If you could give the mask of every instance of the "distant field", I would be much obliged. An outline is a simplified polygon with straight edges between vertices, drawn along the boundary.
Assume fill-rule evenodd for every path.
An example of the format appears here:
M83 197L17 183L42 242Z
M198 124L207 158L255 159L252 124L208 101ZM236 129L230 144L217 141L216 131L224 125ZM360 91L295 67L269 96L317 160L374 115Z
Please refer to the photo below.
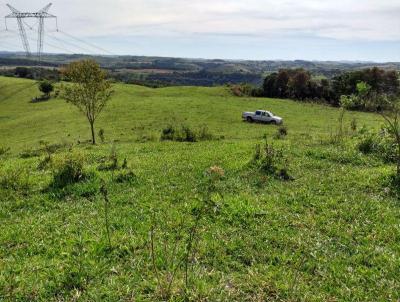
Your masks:
M274 99L238 98L231 95L227 88L175 87L156 89L118 84L113 98L96 124L97 130L104 129L106 142L93 146L86 142L90 135L87 123L78 111L60 99L34 104L28 101L38 94L34 81L0 78L0 148L10 148L9 153L0 157L0 301L160 301L162 296L157 276L170 276L174 243L191 226L194 207L202 197L205 172L212 166L222 167L224 175L211 199L216 204L214 213L200 222L194 257L191 261L191 284L186 295L191 301L400 301L400 211L398 199L387 193L383 180L395 169L374 157L361 154L356 148L357 138L347 138L343 144L329 143L330 137L337 130L338 109L320 105ZM41 140L64 146L73 144L72 151L63 146L54 154L55 158L68 156L71 152L78 152L85 157L85 168L93 178L70 186L62 193L49 189L53 174L52 169L38 169L46 154L38 151ZM288 170L295 180L286 182L253 170L249 165L256 145L264 142L265 138L286 153ZM170 142L160 141L161 130L168 126L182 124L196 130L206 125L216 139L193 143ZM288 135L283 139L276 139L277 126L241 122L241 111L268 109L285 119ZM126 159L129 168L136 175L134 181L117 181L121 171L105 171L98 168L109 156L113 144L120 164ZM359 128L378 129L382 123L381 118L376 114L350 112L346 115L346 129L354 117ZM102 179L106 182L110 201L110 224L112 248L107 247L104 224L104 201L99 191ZM182 301L183 267L177 266L175 281L171 286L171 301ZM151 242L149 238L153 225L155 229L156 271L151 254ZM17 174L15 186L5 186L4 177ZM22 176L26 185L22 188L19 183Z

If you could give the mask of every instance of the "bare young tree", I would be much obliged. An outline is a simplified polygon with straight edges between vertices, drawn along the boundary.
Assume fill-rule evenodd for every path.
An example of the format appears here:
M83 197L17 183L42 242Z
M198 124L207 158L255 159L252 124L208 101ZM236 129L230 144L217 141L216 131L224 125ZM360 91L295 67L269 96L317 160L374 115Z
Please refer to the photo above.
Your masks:
M78 108L86 117L90 125L92 138L92 143L96 144L94 124L97 118L104 108L110 99L112 94L111 83L106 78L106 73L100 67L98 63L93 60L84 60L71 63L63 69L63 74L70 83L62 86L62 94L64 99Z

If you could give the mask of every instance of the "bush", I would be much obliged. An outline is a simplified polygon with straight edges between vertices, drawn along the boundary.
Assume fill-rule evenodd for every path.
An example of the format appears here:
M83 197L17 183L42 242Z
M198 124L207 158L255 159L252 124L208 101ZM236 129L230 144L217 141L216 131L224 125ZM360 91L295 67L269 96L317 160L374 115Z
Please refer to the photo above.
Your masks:
M376 133L370 132L367 131L360 136L359 141L357 145L357 149L361 152L365 154L372 154L380 158L386 162L390 162L391 163L396 162L396 148L395 143L392 137L388 133L387 129L383 128L380 132Z
M116 149L115 144L113 144L111 149L110 154L98 167L97 169L100 171L112 171L117 170L119 169L118 156Z
M73 152L57 158L53 161L53 181L51 186L54 188L59 188L61 189L67 186L81 181L85 178L84 169L84 157L81 153Z
M106 142L105 141L105 133L104 129L101 128L98 133L98 135L102 143Z
M287 136L288 132L288 130L286 126L281 126L277 129L277 133L275 134L275 138L280 139L281 139Z
M36 149L28 148L30 149L26 149L20 153L20 158L27 159L27 158L38 157L41 155L41 151Z
M353 118L350 125L351 129L353 132L357 131L357 126L358 128L357 121L355 118Z
M207 125L203 125L199 130L198 136L199 140L203 140L204 141L209 140L213 140L214 136L213 135L209 130L209 129Z
M0 147L0 156L3 156L8 154L10 150L10 148L8 147Z
M135 174L132 170L126 170L121 172L116 175L115 180L118 183L127 183L125 182L131 183L135 182L137 180L137 176Z
M188 126L184 125L177 126L173 125L168 125L166 128L162 129L161 136L161 140L164 141L170 140L168 141L189 142L195 142L209 140L215 139L212 133L211 133L206 125L204 125L198 130L193 129Z
M271 175L278 178L285 180L291 180L293 179L289 174L287 167L287 161L284 155L282 150L278 149L272 144L269 144L267 140L264 146L256 145L255 151L251 165L259 171L265 174Z
M50 94L54 89L54 87L52 83L46 80L42 80L44 81L39 82L39 89L43 94L45 96L50 96Z
M18 168L20 169L8 169L0 173L0 187L3 189L17 191L27 191L30 187L30 179L28 171L24 169Z
M233 95L239 97L259 97L263 96L263 90L260 88L255 87L249 84L241 84L237 85L234 85L230 86L230 89Z

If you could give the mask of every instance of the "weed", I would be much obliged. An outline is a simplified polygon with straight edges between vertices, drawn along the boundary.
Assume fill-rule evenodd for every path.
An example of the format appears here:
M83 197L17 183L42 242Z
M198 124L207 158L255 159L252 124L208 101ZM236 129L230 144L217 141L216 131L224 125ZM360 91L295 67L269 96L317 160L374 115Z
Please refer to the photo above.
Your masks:
M109 249L111 249L112 248L110 231L109 212L109 201L108 192L105 184L103 180L103 182L100 191L103 197L104 201L104 218L106 233L108 244Z
M101 128L98 133L98 135L102 143L106 142L105 141L105 133L104 129Z
M119 169L119 164L118 155L114 141L111 147L110 153L106 161L100 164L97 169L100 171L114 171Z
M251 166L255 167L259 171L265 174L274 176L281 179L285 180L289 180L293 179L289 175L287 167L287 160L283 153L282 149L278 149L272 144L271 144L266 140L264 146L256 145L254 154L251 162Z
M198 130L193 129L186 125L174 126L176 125L169 125L162 130L161 135L161 140L164 141L170 140L168 141L189 142L193 142L210 140L214 140L214 135L211 133L206 125L201 126Z
M123 171L118 173L115 177L115 181L118 183L132 183L136 181L137 180L137 176L135 174L132 170L125 170Z
M214 138L213 134L210 131L207 125L202 125L204 126L201 126L198 132L198 139L202 141L211 140L215 139Z
M30 176L29 172L25 169L21 168L15 169L10 168L0 172L0 186L2 189L25 192L29 190L30 186Z
M84 157L81 153L75 152L65 154L55 159L52 166L53 172L53 181L50 187L62 189L71 184L79 182L83 180L85 176L84 171Z
M350 127L353 132L356 132L358 127L357 120L356 118L353 118L351 121Z
M0 157L9 154L10 150L10 148L8 147L0 147Z
M276 133L275 136L276 139L281 139L285 138L288 134L288 130L286 126L283 125L278 128Z
M127 158L124 158L123 164L122 164L121 168L123 169L127 169L128 167L128 163Z
M218 193L218 183L224 179L225 173L221 167L217 166L212 166L205 173L205 181L197 188L201 193L201 197L196 205L190 210L190 217L186 217L176 226L166 233L165 228L157 227L156 222L155 212L153 212L153 222L150 231L150 250L153 272L157 281L157 285L162 299L167 300L171 298L173 288L179 283L183 288L181 290L184 294L184 299L188 300L188 292L192 284L193 275L192 264L196 257L197 247L207 229L207 224L204 223L206 219L212 218L216 212L215 210L216 206L214 195ZM157 245L157 233L162 231L163 230L165 239L163 248ZM163 259L166 261L170 261L170 263L163 263L163 267L167 267L168 271L164 273L159 268L158 260ZM187 220L189 222L186 226L184 225ZM169 238L173 242L167 242ZM164 220L163 224L167 224ZM181 279L177 280L179 276Z
M31 148L23 150L20 154L20 158L25 159L31 158L34 157L39 157L41 155L41 151L36 149Z
M376 133L370 132L366 132L360 136L357 145L357 149L361 152L365 154L372 154L386 162L391 163L396 162L396 150L395 143L392 137L390 136L384 127L380 132Z
M65 290L70 291L74 290L83 291L86 287L89 280L89 264L86 258L86 252L84 240L80 230L77 235L78 235L78 240L74 244L71 252L67 254L68 256L67 260L64 263L64 275L61 281L61 290Z

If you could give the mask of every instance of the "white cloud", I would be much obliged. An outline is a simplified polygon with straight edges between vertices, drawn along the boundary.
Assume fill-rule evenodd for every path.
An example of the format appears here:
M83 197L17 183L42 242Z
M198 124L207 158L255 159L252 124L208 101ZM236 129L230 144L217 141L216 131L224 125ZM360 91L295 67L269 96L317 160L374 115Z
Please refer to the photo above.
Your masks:
M348 56L357 59L384 59L398 58L396 50L387 46L382 55L377 45L398 45L400 41L400 0L224 0L55 0L51 12L58 16L60 29L79 37L101 42L103 46L116 52L149 54L199 56L226 57L226 47L218 46L223 41L237 47L237 53L232 56L264 57L263 52L250 45L264 48L274 41L275 53L265 55L280 56L284 49L282 45L276 45L277 41L289 41L282 43L293 49L285 56L305 58L306 52L299 53L296 47L300 44L314 43L321 46L320 54L316 45L312 55L319 58L330 51L330 58L337 58L328 41L332 40L341 51L340 55L346 60ZM9 0L12 5L21 10L28 11L37 11L48 3L44 0ZM0 6L0 16L9 13L5 3ZM370 49L354 49L358 43L363 43ZM50 20L46 25L49 30L56 28ZM21 44L14 38L10 43ZM32 44L36 34L32 31ZM14 30L18 29L14 21Z
M285 0L281 1L263 0L110 0L60 0L55 2L52 11L59 16L60 26L66 30L84 36L91 36L113 34L122 35L136 33L154 35L189 35L194 33L211 34L242 34L266 36L271 35L304 33L312 36L339 39L382 40L400 40L400 1L386 0L322 0ZM22 10L37 10L47 3L42 1L32 1L14 0L11 4ZM7 13L6 7L2 6L0 11L3 15Z

